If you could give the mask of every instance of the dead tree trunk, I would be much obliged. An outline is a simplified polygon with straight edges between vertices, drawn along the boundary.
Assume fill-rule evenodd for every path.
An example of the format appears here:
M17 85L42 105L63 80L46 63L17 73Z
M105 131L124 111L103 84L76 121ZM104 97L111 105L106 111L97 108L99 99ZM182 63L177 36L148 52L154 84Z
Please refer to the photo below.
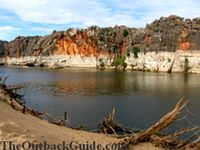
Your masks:
M150 136L154 134L159 132L162 129L170 124L174 121L175 121L175 120L187 103L182 100L180 100L176 105L174 109L170 112L168 113L162 118L152 126L149 128L136 134L134 134L130 137L122 140L121 142L128 145L128 144L132 143L130 144L136 144L150 138Z

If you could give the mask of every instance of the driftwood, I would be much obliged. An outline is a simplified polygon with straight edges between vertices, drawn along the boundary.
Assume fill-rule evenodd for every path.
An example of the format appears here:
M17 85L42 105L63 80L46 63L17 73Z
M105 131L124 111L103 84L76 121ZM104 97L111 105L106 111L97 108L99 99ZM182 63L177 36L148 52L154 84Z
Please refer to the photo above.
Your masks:
M103 120L99 127L100 130L103 131L104 134L112 134L112 133L116 134L116 131L113 129L115 128L114 117L115 113L115 109L114 108L107 118L103 119Z
M157 135L155 134L151 136L149 141L156 145L156 146L165 147L163 148L178 149L183 149L187 146L188 146L189 141L185 140L186 141L178 140L178 139L181 135L187 133L197 130L199 130L199 127L194 127L192 128L186 128L179 131L172 135L166 135L168 136L161 135Z
M13 109L20 111L24 114L30 114L37 117L42 119L42 116L45 115L50 118L52 118L48 121L54 124L62 126L66 126L66 123L65 123L67 119L67 112L64 113L64 118L59 120L60 119L57 119L47 112L42 112L32 109L25 105L25 103L22 99L23 95L18 94L17 91L19 89L21 89L26 87L30 84L29 83L25 83L12 85L6 85L5 83L9 76L8 76L4 78L4 79L0 77L0 88L2 88L7 93L10 98L7 102L10 104Z
M119 135L123 135L124 136L130 134L132 134L132 131L126 128L121 125L117 124L114 119L115 115L115 107L106 119L105 117L100 124L99 126L99 130L97 131L102 132L105 134L114 134L115 136L120 137Z
M178 138L182 135L189 132L194 131L198 131L199 133L199 127L187 128L181 130L177 132L172 135L167 135L169 136L159 134L159 131L164 128L171 124L176 120L182 109L186 106L187 102L183 101L185 100L180 100L176 105L173 110L168 113L157 122L149 128L145 130L138 133L135 133L133 134L129 137L123 139L119 142L128 145L135 145L142 142L151 142L159 146L170 149L188 149L188 148L197 150L200 149L200 138L198 138L195 140L191 141L193 137L197 135L196 134L191 136L190 138L184 141L185 140L179 140Z
M6 76L3 81L2 84L4 87L6 82L6 81L9 77L10 76Z
M124 140L124 144L130 144L128 143L136 144L140 142L141 142L145 141L149 139L151 135L155 135L154 134L159 132L160 130L164 128L170 124L174 121L175 121L178 115L185 106L188 103L181 100L176 104L176 105L174 109L172 111L168 113L162 118L152 126L149 128L143 131L136 134L134 134L130 137Z
M0 78L0 88L4 89L11 98L21 98L25 95L18 94L17 91L18 90L26 87L30 84L29 83L25 83L12 85L7 85L5 84L7 80L9 77L10 76L6 76L3 80L3 78Z
M19 94L18 95L17 90L22 89L30 85L28 84L30 83L21 83L23 84L10 85L6 85L4 89L6 90L9 95L16 98L20 98L21 99L24 95Z
M20 111L25 114L30 114L39 118L43 118L41 116L46 114L48 112L43 112L37 111L33 109L30 108L24 104L25 103L20 101L20 100L12 98L11 97L9 101L8 99L8 102L11 106L13 109Z
M6 87L7 90L16 90L24 88L28 86L30 84L28 83L22 83L22 84L8 85Z
M68 126L68 124L66 124L67 118L68 120L67 116L67 112L65 112L64 115L63 119L60 119L60 120L48 113L44 114L50 118L48 121L53 124L61 126Z
M9 76L8 76L3 79L1 77L0 83L1 81L0 85L0 89L1 88L8 94L9 98L7 102L11 105L11 107L15 109L23 112L24 114L27 113L35 116L41 118L41 115L43 115L47 112L40 112L30 108L24 104L26 103L21 99L23 95L18 94L17 91L19 89L27 87L30 84L26 83L14 85L9 85L9 86L5 84L7 79L8 79Z

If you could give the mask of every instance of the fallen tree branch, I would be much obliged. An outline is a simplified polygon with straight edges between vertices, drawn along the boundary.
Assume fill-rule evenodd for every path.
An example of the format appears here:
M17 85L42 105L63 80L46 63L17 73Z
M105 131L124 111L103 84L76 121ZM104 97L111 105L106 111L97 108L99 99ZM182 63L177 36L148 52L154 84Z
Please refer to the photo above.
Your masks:
M104 118L99 126L100 131L101 131L105 134L114 134L112 133L116 134L115 130L113 129L115 125L114 121L115 109L116 108L114 108L107 118Z
M6 87L7 90L16 90L24 88L28 86L30 84L28 83L22 83L22 84L8 85Z
M67 114L67 112L64 113L64 115L63 119L58 119L47 112L45 115L50 118L52 119L48 119L49 122L56 125L63 126L68 126L68 124L66 123L68 119Z
M104 118L101 122L99 126L99 130L97 131L102 132L105 134L113 134L117 137L119 137L119 135L129 135L133 133L132 131L115 122L114 118L115 116L115 107L110 114L109 113L108 117Z
M157 146L163 147L166 148L179 149L184 146L188 144L189 142L188 140L182 141L183 140L178 140L179 137L184 134L187 133L197 130L199 130L199 127L194 127L192 128L186 128L182 129L174 134L172 135L157 135L155 134L150 137L150 142L151 142Z
M10 77L8 76L6 76L3 81L2 84L3 85L5 85L6 80Z
M140 142L149 141L151 136L157 133L162 129L169 125L170 124L174 121L175 121L177 117L180 113L182 109L186 106L187 102L184 102L184 101L182 98L176 105L173 110L168 113L157 122L149 128L136 134L134 134L131 136L120 141L120 143L126 144L127 145L132 144L134 145Z

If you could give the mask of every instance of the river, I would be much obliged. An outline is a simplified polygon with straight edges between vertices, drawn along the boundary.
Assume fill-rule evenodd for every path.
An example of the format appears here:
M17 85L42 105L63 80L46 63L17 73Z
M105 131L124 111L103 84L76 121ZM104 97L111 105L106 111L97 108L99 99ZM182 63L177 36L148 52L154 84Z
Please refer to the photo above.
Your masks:
M24 100L29 107L42 111L47 111L57 118L62 118L65 111L67 111L69 119L68 118L69 125L75 127L82 125L91 130L97 129L98 125L102 118L108 115L112 110L112 108L116 108L116 121L123 124L128 127L139 129L144 129L150 126L166 113L171 110L178 100L183 97L190 101L181 118L186 115L187 119L181 119L176 121L174 125L167 128L170 131L179 128L193 125L200 124L200 98L200 74L187 74L175 73L173 74L161 73L122 71L87 69L75 68L58 69L56 70L44 68L36 68L0 67L0 76L9 76L6 84L12 84L28 82L30 85L20 92L25 93Z

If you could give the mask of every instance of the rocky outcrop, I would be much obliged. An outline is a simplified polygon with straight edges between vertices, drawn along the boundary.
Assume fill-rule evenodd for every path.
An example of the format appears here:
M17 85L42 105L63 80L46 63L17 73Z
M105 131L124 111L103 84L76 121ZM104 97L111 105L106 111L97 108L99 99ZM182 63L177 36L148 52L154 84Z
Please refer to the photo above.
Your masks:
M145 65L147 60L150 62L155 62L155 60L162 59L164 64L160 65L156 64L161 68L155 67L151 70L168 70L172 71L173 65L176 65L178 60L172 60L177 57L175 51L180 50L185 53L200 50L200 18L196 18L191 20L172 15L168 17L162 17L148 25L143 29L129 28L125 26L118 26L106 28L100 28L96 26L93 26L86 29L79 29L71 28L66 31L54 31L50 34L45 36L23 37L18 37L14 40L10 42L0 42L0 56L2 56L7 64L17 65L22 64L47 66L51 66L57 64L64 66L81 66L94 67L104 63L106 67L111 67L112 62L116 57L118 55L127 55L127 67L135 68L135 62L140 70L148 70L150 69L143 69L151 66ZM133 48L137 48L140 50L139 57L135 58L136 53ZM145 63L142 62L145 57ZM165 62L168 67L166 67Z
M168 18L162 17L158 20L155 20L151 25L147 25L146 29L148 33L148 36L150 40L149 48L150 50L163 51L176 51L177 49L186 50L184 51L191 50L196 50L200 49L200 41L199 43L200 35L200 18L196 18L192 20L188 19L184 19L180 17L171 15Z

